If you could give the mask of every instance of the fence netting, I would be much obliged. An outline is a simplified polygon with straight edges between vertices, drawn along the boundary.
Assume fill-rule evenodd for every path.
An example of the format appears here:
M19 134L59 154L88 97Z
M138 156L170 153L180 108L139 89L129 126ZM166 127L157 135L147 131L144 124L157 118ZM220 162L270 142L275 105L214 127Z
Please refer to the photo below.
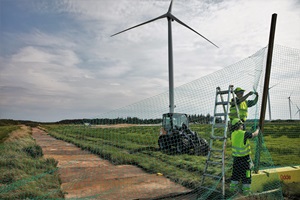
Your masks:
M52 136L58 139L66 141L101 157L116 165L135 165L147 173L165 177L184 188L182 194L188 195L189 199L231 199L235 198L258 199L283 199L285 183L278 169L289 166L299 166L300 150L299 146L300 118L299 108L300 104L300 50L282 46L275 44L274 49L269 88L269 97L266 109L264 129L260 137L248 139L251 153L247 158L233 157L233 130L228 128L226 142L226 147L223 146L224 138L213 140L213 148L220 149L219 159L224 154L224 168L218 163L213 163L206 165L211 143L212 125L217 121L222 122L226 121L226 117L214 117L214 112L216 93L216 88L219 87L223 90L228 90L229 84L245 90L244 95L252 91L258 93L258 102L253 106L248 108L248 114L247 119L244 123L245 129L243 136L254 132L259 125L261 110L267 51L267 47L261 49L252 55L238 62L213 73L178 87L174 88L175 106L175 113L169 115L169 93L166 92L118 109L86 119L72 120L65 120L53 125L41 125ZM90 198L107 199L105 195L115 192L115 187L104 192L96 194ZM19 186L10 182L2 192L11 192ZM214 130L216 134L224 135L224 126ZM79 183L84 179L79 177L73 180L73 185ZM177 195L174 199L187 199L177 191ZM140 191L135 191L136 199L143 197ZM245 150L246 142L243 140L239 147ZM249 96L247 100L254 100L256 94ZM74 165L67 162L59 167ZM210 174L213 176L203 178L204 173ZM175 193L165 189L165 194ZM234 176L239 178L232 179L233 173L233 168L235 168ZM221 177L224 173L225 180ZM76 198L82 198L79 194ZM47 196L51 198L51 193ZM68 187L72 187L71 183Z

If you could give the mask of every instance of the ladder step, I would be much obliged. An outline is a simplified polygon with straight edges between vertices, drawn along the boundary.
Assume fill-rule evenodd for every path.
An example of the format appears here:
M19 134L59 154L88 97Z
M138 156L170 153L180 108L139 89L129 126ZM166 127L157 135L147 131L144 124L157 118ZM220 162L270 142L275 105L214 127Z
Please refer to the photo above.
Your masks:
M216 140L223 140L228 139L226 137L222 136L212 136L209 138Z
M223 177L214 175L211 174L208 174L204 173L203 176L211 177L212 178L217 179L221 179Z
M223 90L225 91L218 91L217 94L228 94L229 91L227 90Z
M224 113L215 113L214 117L215 116L226 116L228 114Z
M219 156L210 156L214 159L218 159L221 160L223 158ZM225 159L226 161L226 158Z
M200 189L205 189L211 191L213 191L217 193L222 193L222 192L213 188L202 186L200 186Z
M226 124L224 123L215 123L214 126L216 128L225 128L226 126Z
M224 163L220 162L210 161L205 161L209 164L216 165L222 165Z
M215 152L213 151L218 152L223 152L223 149L210 149L210 151Z
M216 102L216 105L226 105L230 102L227 101L223 101L225 102Z

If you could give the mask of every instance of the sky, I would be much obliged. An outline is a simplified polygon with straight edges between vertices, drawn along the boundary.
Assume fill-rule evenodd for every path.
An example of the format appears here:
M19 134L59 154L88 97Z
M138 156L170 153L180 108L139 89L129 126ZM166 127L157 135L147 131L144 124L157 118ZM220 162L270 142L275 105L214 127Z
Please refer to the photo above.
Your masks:
M112 37L113 34L164 14L168 11L170 0L50 0L0 0L0 119L30 120L43 122L58 121L64 119L88 118L138 102L142 100L168 91L168 66L167 19L161 19ZM198 35L174 21L172 24L173 30L174 73L175 87L191 82L239 61L253 54L260 49L267 46L268 42L272 13L277 13L275 44L300 49L300 0L294 0L242 0L174 0L172 14L220 47L218 48L212 45Z

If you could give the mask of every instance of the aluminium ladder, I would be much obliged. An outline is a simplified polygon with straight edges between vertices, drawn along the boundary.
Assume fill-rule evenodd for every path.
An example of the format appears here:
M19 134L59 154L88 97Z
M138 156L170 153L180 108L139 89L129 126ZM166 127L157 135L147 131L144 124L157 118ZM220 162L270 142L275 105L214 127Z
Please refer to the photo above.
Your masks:
M229 85L228 90L221 91L220 87L216 87L216 95L215 100L214 115L212 125L212 130L210 138L209 150L205 166L204 172L202 176L200 188L207 190L209 195L214 192L219 193L225 198L225 153L227 137L228 126L229 120L228 114L230 107L232 97L233 102L237 110L237 114L239 117L239 113L238 109L235 95L233 89L233 85ZM219 182L209 187L204 186L204 182L209 178L213 180L222 182L221 191L218 188L217 190ZM210 168L214 167L218 167L218 166L222 169L222 173L215 172L214 170L210 171ZM220 143L218 146L216 141L222 141L222 150L220 147Z

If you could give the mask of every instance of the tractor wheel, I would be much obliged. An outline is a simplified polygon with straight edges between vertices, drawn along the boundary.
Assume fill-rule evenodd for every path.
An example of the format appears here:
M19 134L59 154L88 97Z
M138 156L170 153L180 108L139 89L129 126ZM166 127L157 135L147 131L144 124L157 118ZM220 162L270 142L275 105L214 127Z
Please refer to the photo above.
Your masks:
M168 150L169 148L169 140L168 142L169 137L166 135L161 135L158 140L159 149L162 150Z
M194 154L198 156L203 155L201 156L206 156L208 154L209 146L208 142L205 139L201 138L197 135L196 134L194 140L193 138L194 146Z
M187 153L187 152L189 149L189 142L188 138L182 137L180 137L177 142L176 147L176 148L177 153L184 154L182 153Z
M194 149L194 153L195 155L200 156L201 154L201 147L199 143L197 143L196 145L195 143Z
M204 139L203 138L199 138L200 144L200 155L206 156L207 155L209 150L209 146L208 142Z

